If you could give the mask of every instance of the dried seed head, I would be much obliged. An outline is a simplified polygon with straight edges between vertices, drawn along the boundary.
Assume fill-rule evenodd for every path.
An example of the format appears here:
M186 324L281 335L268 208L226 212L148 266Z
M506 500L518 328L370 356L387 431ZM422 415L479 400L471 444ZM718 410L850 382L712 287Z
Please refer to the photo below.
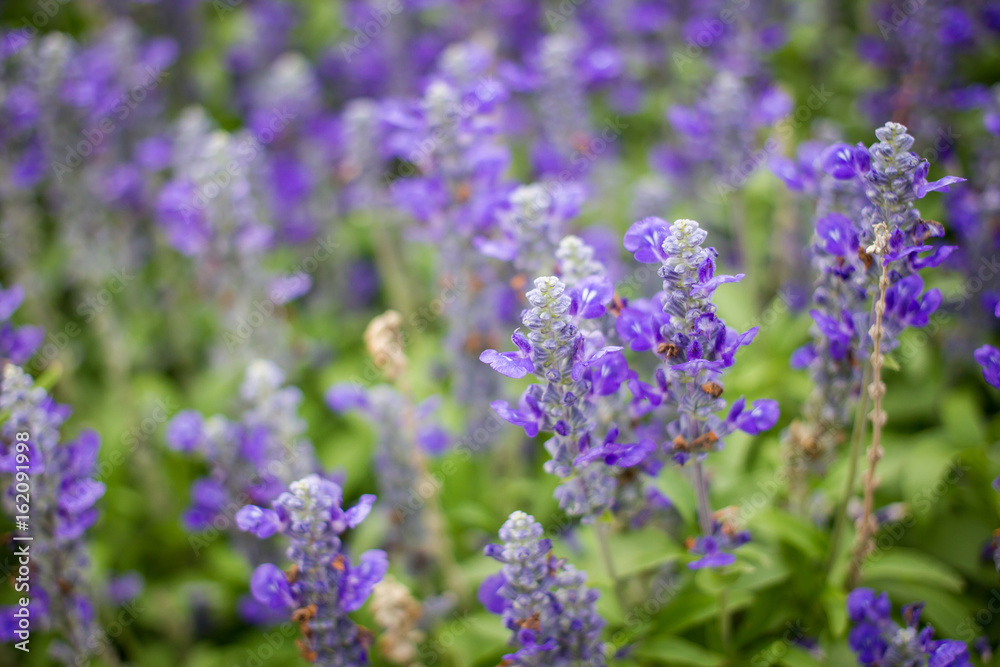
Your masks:
M413 597L409 589L390 575L374 586L372 600L372 610L376 623L385 630L378 640L381 654L392 662L403 665L410 665L417 655L418 646L425 636L417 627L423 615L423 609L419 602Z
M409 362L404 351L402 332L402 317L397 311L389 310L372 320L365 331L364 338L368 351L377 366L390 381L397 379L405 370Z

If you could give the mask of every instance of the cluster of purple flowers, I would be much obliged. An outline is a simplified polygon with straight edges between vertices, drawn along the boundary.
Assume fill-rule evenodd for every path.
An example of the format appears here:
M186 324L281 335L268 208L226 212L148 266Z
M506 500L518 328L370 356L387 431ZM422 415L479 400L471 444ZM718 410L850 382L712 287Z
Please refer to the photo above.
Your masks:
M626 360L621 345L608 345L602 329L585 323L604 316L614 297L614 287L580 242L571 240L560 246L563 263L575 285L570 289L556 277L537 278L527 297L531 307L523 312L522 321L529 333L514 332L515 352L484 351L480 359L508 377L521 378L531 373L544 383L532 384L523 394L516 409L503 400L492 405L504 419L523 428L529 437L544 431L554 434L545 445L552 457L544 469L565 480L555 493L564 511L590 519L608 509L625 510L615 504L617 469L634 468L654 478L669 458L681 466L694 459L702 535L691 547L701 557L692 567L725 565L734 559L719 550L735 547L749 538L730 521L712 517L701 463L709 451L721 449L724 437L738 429L753 435L771 428L778 418L777 402L763 399L748 407L743 397L734 403L724 420L716 415L726 408L721 381L722 373L734 363L737 350L754 339L756 328L739 334L717 316L712 297L718 286L743 277L715 275L715 249L702 247L707 234L695 221L679 220L671 225L655 217L636 222L625 236L625 247L642 263L659 263L664 289L649 300L641 299L614 305L616 337L633 351L654 351L661 366L654 371L653 385L642 381ZM619 429L613 422L597 419L598 407L605 398L618 405L612 412L633 421L658 411L640 428ZM655 494L637 500L641 503L662 504L665 499ZM630 403L620 391L625 384L634 396Z
M899 336L905 328L926 326L943 301L939 289L925 291L920 271L941 265L955 249L953 245L929 245L928 240L945 234L941 224L922 219L914 201L964 179L950 176L928 183L929 164L910 150L915 140L901 124L889 123L875 131L879 141L870 147L835 143L799 170L802 178L816 184L817 218L811 250L813 267L817 275L813 296L813 341L792 354L792 367L810 370L815 389L805 408L806 425L795 437L808 466L824 468L850 417L855 400L860 396L865 354L870 348L871 303L884 265L889 269L882 351L887 353L899 345ZM889 233L889 246L878 261L870 252L880 225Z
M192 488L192 504L184 515L185 526L192 531L206 530L216 524L229 526L229 517L248 502L265 504L277 497L290 482L316 470L312 444L303 437L305 422L296 414L303 395L296 387L283 387L284 374L270 361L256 361L249 366L239 393L245 408L239 420L234 422L221 415L206 418L194 410L181 411L169 423L167 429L167 446L184 453L201 455L210 465L209 474L195 482Z
M857 656L859 665L866 667L908 667L925 664L929 667L972 667L966 643L954 640L932 640L933 629L928 626L921 629L919 624L923 603L904 606L902 610L904 625L900 625L892 619L892 606L886 593L876 594L872 589L859 588L852 591L847 597L847 611L853 626L849 634L849 645Z
M551 554L551 541L543 538L544 528L533 517L521 511L514 511L500 529L502 545L492 544L485 547L484 554L504 564L501 572L486 579L480 589L479 598L488 610L503 617L505 625L512 633L510 644L517 647L516 651L505 656L505 661L525 667L568 667L576 665L599 667L607 664L600 633L605 621L593 607L600 594L586 586L586 575Z
M51 647L52 658L70 666L88 658L98 649L95 607L92 600L93 591L88 578L89 557L84 533L97 521L96 503L105 494L105 485L93 478L100 444L99 436L94 431L84 431L74 440L60 444L60 428L71 412L68 406L58 404L17 365L4 362L0 379L0 413L6 416L0 427L0 474L4 479L3 506L10 516L27 517L24 530L32 539L27 542L13 542L16 552L23 548L20 564L30 563L30 568L24 567L18 578L19 599L31 601L27 607L11 606L0 609L0 640L17 642L29 639L31 628L54 630L60 638Z
M238 527L264 540L278 533L289 541L287 555L293 566L286 572L269 562L258 566L251 579L251 591L258 601L274 609L283 610L299 625L302 635L299 645L302 656L314 664L326 667L344 667L367 664L371 636L349 618L349 614L362 606L375 586L385 575L388 565L386 553L380 550L366 551L353 563L345 551L341 535L362 522L369 513L375 501L375 495L363 495L356 506L346 510L342 509L343 493L340 485L316 475L311 475L293 483L273 501L271 509L248 504L235 515Z
M566 285L554 276L535 279L535 288L526 294L531 307L523 312L522 321L529 334L515 333L512 339L518 349L513 352L484 351L479 358L502 374L514 378L521 378L531 373L544 383L532 384L522 395L515 410L505 400L491 403L503 419L523 428L530 438L543 431L554 434L545 447L553 458L545 464L545 470L565 480L556 493L561 506L568 514L592 519L610 506L614 493L614 482L601 463L586 455L594 438L596 402L600 396L616 393L626 378L627 365L621 355L622 347L605 345L601 336L583 336L578 321L602 316L614 290L606 278L585 279L567 294Z
M722 449L725 437L738 429L754 436L773 427L779 416L777 401L761 398L748 407L743 396L733 403L724 419L717 415L727 407L723 398L722 374L734 364L737 351L751 342L757 333L757 327L741 333L729 327L717 314L712 298L719 285L739 281L743 276L715 275L716 250L702 246L708 234L693 220L678 220L671 224L657 218L647 218L634 223L625 236L625 246L640 263L659 263L664 288L649 300L634 300L621 309L616 325L620 335L633 351L652 351L659 361L651 385L636 379L633 386L636 406L641 410L666 412L665 434L626 447L625 451L643 450L640 459L652 475L662 466L667 456L682 467L692 461L699 502L699 523L703 534L692 543L692 551L702 556L692 567L725 565L734 561L733 556L723 551L743 544L749 537L723 514L712 516L702 462L709 452Z

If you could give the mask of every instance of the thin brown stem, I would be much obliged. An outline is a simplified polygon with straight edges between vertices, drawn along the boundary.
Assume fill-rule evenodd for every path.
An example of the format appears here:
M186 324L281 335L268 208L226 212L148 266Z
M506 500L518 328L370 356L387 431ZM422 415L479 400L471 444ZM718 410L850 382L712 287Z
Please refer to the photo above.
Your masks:
M873 516L874 491L877 484L876 469L878 461L882 458L881 437L883 427L886 421L886 416L882 408L882 398L885 392L885 387L881 377L883 362L881 347L883 335L883 319L889 280L887 263L883 263L879 286L879 299L875 311L875 322L870 331L873 343L873 348L871 356L872 381L869 387L869 393L872 399L873 407L870 417L873 424L872 440L867 452L868 468L865 476L863 513L859 525L857 538L848 577L848 583L851 588L856 587L860 578L863 561L871 552L873 538L877 529L877 524Z

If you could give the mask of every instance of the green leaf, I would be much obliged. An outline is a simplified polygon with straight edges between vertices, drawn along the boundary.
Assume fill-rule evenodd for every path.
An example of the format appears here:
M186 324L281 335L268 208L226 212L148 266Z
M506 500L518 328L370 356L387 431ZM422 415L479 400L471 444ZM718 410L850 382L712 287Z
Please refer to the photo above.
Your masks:
M967 391L953 391L945 395L941 407L941 418L947 434L947 441L959 448L981 447L987 440L987 436L981 408L973 394Z
M714 667L726 664L727 660L725 656L704 649L695 644L680 638L672 637L661 637L643 644L635 651L638 656L652 660L659 664L674 666L705 667Z
M825 591L822 597L823 606L826 612L831 633L835 637L841 637L845 632L847 627L846 595L842 590L830 588Z
M936 558L915 550L899 548L894 548L887 551L875 552L883 555L875 560L870 560L864 565L862 582L876 589L879 585L889 581L918 583L925 586L957 592L961 591L964 586L962 577L950 567Z
M796 516L776 509L764 509L754 515L749 522L749 527L754 534L760 533L768 536L773 540L785 543L795 548L813 560L819 560L823 556L826 545L826 538L816 527L813 523L802 517Z
M780 660L779 664L785 667L820 667L823 663L819 662L803 649L796 646L789 646L786 655Z
M697 625L717 619L719 611L719 596L708 594L700 591L692 590L680 594L669 603L660 614L657 620L656 631L658 635L675 634ZM726 607L728 612L733 613L749 606L753 598L748 592L736 590L728 594Z

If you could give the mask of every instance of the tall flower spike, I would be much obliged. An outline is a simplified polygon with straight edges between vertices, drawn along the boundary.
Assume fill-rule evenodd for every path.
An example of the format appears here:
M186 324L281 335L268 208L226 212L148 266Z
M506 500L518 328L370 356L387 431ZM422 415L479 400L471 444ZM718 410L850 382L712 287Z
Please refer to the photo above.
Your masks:
M552 458L544 464L544 470L565 480L555 492L561 507L572 516L580 516L589 521L609 507L613 499L615 483L610 470L600 461L580 456L588 451L590 441L597 438L593 416L598 395L615 392L625 379L627 365L614 363L621 355L621 347L603 345L603 337L584 337L577 323L583 318L599 316L604 312L603 303L611 300L611 291L593 290L594 312L583 304L583 292L575 291L573 298L567 292L565 284L555 277L539 277L526 296L531 307L522 313L522 322L528 330L527 336L516 331L512 339L518 349L512 352L483 351L479 359L507 377L521 378L531 372L540 382L529 387L521 397L519 410L512 409L505 401L495 401L492 405L504 419L522 427L530 437L541 431L553 433L545 445Z
M934 182L927 182L929 163L910 151L914 141L905 126L891 122L876 130L878 141L869 148L836 144L828 148L821 159L824 170L838 179L862 184L868 203L862 210L860 222L843 220L829 224L825 231L827 247L835 252L856 246L861 265L841 267L847 276L856 270L858 277L852 285L867 304L868 294L876 293L872 309L876 322L865 312L843 313L840 322L821 313L813 317L831 341L830 351L843 357L870 347L874 379L868 393L879 402L884 389L881 379L882 356L898 345L899 335L906 327L924 327L943 300L938 289L924 292L920 271L941 264L953 250L954 246L933 246L926 243L929 239L945 234L940 224L922 219L914 203L932 191L948 191L950 185L965 180L951 175ZM874 531L870 496L875 484L874 470L882 451L878 442L884 418L880 403L872 415L874 427L872 446L868 450L869 468L865 483L865 511L860 524L849 577L856 583ZM854 473L860 443L856 438L852 443L844 496L838 509L830 553L835 553L845 520L847 503L854 490ZM862 410L866 401L862 398L855 421L855 438L862 433ZM867 330L871 333L867 339L857 337L857 332ZM876 362L880 365L876 376L874 367Z
M303 396L297 387L284 386L284 373L270 361L256 360L248 366L240 392L244 410L237 422L219 414L206 418L194 410L181 411L168 423L166 437L168 446L184 453L198 453L210 464L210 472L192 487L192 505L184 514L185 527L194 532L205 530L218 516L233 513L249 499L257 503L267 503L277 497L290 482L315 470L316 466L312 444L304 436L306 424L297 412Z
M344 667L368 664L369 633L350 619L349 614L362 606L388 569L387 555L381 550L368 550L353 564L345 551L341 536L345 531L358 525L366 518L376 499L371 495L363 495L356 506L344 511L342 507L343 494L340 485L316 475L311 475L293 483L274 501L272 510L248 504L235 515L238 527L263 539L279 533L290 542L286 555L293 563L287 574L271 563L260 564L251 578L251 591L258 601L275 609L285 609L303 634L298 644L303 657L321 667Z
M451 555L441 510L436 494L427 495L424 490L435 487L428 479L427 456L443 453L448 441L447 432L432 418L439 402L433 397L415 405L407 372L409 361L405 353L401 315L390 310L372 320L365 332L365 343L375 364L394 385L378 385L368 390L355 385L336 385L327 392L327 403L335 412L358 407L365 412L375 428L377 436L376 468L380 492L389 513L388 547L393 556L403 558L409 572L426 578L428 571L437 566L448 572L447 563ZM412 502L419 495L421 502Z
M599 594L585 585L586 575L551 555L551 541L543 538L544 529L534 518L521 511L515 511L500 529L501 545L492 544L486 547L485 554L504 564L501 572L485 580L479 595L488 610L501 615L507 628L513 632L510 644L518 650L504 659L524 667L568 667L582 665L597 667L605 665L604 645L599 636L605 622L593 607Z
M3 506L10 517L28 515L26 531L32 540L14 543L30 550L31 571L28 576L30 603L27 607L13 606L0 609L0 641L27 641L30 629L19 623L24 608L39 628L56 632L59 637L51 646L51 656L59 662L72 666L88 659L102 646L93 644L92 638L98 631L86 573L90 561L84 533L97 519L96 503L105 493L105 485L93 478L101 441L95 432L85 431L75 440L61 445L59 429L70 413L67 406L59 405L18 366L0 362L0 414L7 415L0 427L0 476L4 483ZM24 510L24 485L30 486L30 512Z
M721 449L724 437L738 429L753 435L772 427L778 419L778 405L772 400L758 400L748 408L743 397L733 403L725 420L716 415L726 408L721 381L723 372L735 363L737 349L753 341L757 328L739 334L717 316L713 296L719 285L740 280L742 276L715 275L715 249L702 246L708 234L693 220L676 220L671 226L659 218L646 218L634 223L625 236L625 247L642 263L659 263L664 288L648 303L636 301L621 308L616 330L634 351L653 350L662 364L650 385L634 381L635 407L643 413L665 411L666 434L650 434L663 442L657 447L655 439L636 456L647 466L661 465L665 454L682 466L693 460L693 479L697 493L701 539L691 541L692 552L700 556L690 567L719 566L732 562L731 555L720 552L720 548L740 546L749 537L726 521L724 526L713 519L702 462L710 451Z

